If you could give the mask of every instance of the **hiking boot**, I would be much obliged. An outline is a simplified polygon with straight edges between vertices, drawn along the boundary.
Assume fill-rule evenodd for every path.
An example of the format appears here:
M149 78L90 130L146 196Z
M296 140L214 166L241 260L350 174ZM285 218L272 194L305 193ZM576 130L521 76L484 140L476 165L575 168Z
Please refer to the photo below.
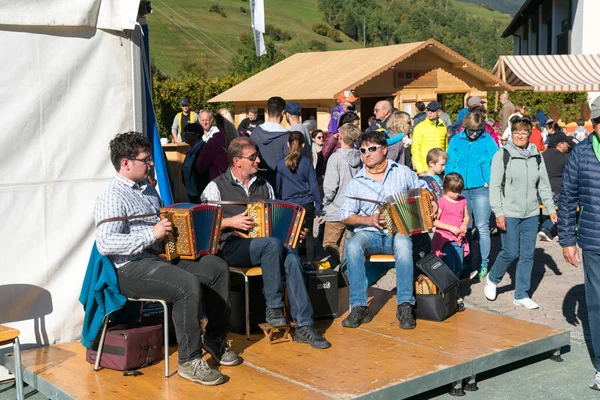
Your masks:
M266 322L273 327L279 327L283 326L288 325L287 319L285 317L283 312L283 308L272 308L266 307Z
M496 291L497 287L497 285L492 282L491 281L488 275L484 286L484 294L486 298L490 301L492 301L496 300L497 295Z
M537 238L541 241L551 242L553 240L551 232L547 229L545 228L541 228L539 232L537 234Z
M539 308L539 305L535 302L529 298L525 298L523 299L518 299L520 300L515 299L513 300L513 304L521 306L528 310L531 310Z
M369 312L369 308L365 306L353 306L349 314L342 322L342 326L352 328L356 328L362 324L362 323L366 323L371 322L372 318Z
M409 302L405 302L397 306L396 318L400 321L399 326L402 329L413 329L417 326L413 314L413 307Z
M185 379L189 380L193 382L208 386L214 386L223 383L224 379L223 375L219 371L211 369L203 358L199 357L192 360L179 364L178 369L178 375Z
M600 390L600 371L597 371L594 377L589 385L590 388L596 390Z
M204 335L203 347L212 357L218 364L228 366L234 366L238 365L242 363L242 359L234 352L230 350L231 346L225 334L219 338L215 338Z
M301 343L308 343L312 347L318 349L325 349L331 347L331 343L326 340L315 328L314 326L310 325L308 326L296 327L295 332L294 341Z
M479 271L478 276L478 277L480 280L485 278L487 276L488 272L488 270L487 265L482 265Z

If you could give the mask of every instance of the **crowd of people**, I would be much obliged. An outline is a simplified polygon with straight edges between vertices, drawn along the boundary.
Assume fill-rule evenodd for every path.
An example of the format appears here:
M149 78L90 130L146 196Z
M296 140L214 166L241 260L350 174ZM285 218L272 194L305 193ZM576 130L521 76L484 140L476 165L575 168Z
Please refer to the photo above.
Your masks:
M416 103L416 116L397 110L389 100L378 101L367 129L363 132L354 105L358 98L350 91L341 92L326 132L317 128L315 119L302 121L300 104L274 96L267 101L264 122L258 120L258 110L252 107L236 129L230 111L221 108L214 116L208 109L193 114L186 98L181 102L182 110L173 120L173 141L182 140L190 145L183 167L183 177L190 202L222 201L247 202L277 198L303 206L307 212L303 234L306 263L318 263L314 243L320 241L334 263L344 262L347 268L350 312L341 325L352 329L371 320L367 299L365 258L373 254L395 255L397 316L400 329L415 329L413 281L414 273L413 242L410 236L389 233L376 204L389 196L418 188L428 189L435 195L437 210L430 250L441 257L457 276L484 279L484 295L491 301L496 300L496 289L512 262L517 261L514 304L531 310L539 307L529 292L536 240L552 240L557 228L567 261L575 266L579 260L576 239L583 250L587 303L595 355L600 356L600 275L589 266L600 263L600 239L593 234L600 196L592 181L600 170L600 145L597 136L580 129L568 136L556 122L539 113L531 118L523 105L512 105L506 92L501 96L502 108L498 122L488 118L484 100L477 96L468 97L454 124L437 101ZM302 276L303 261L298 253L274 238L242 238L235 231L247 231L255 224L242 204L224 204L219 256L204 256L198 261L178 261L170 265L145 249L160 246L161 239L173 229L168 220L157 217L114 221L100 225L97 231L98 249L115 263L122 292L140 297L161 297L173 303L173 318L179 344L179 375L208 386L224 381L220 371L212 370L200 356L203 347L222 365L238 365L242 360L227 346L228 284L227 266L262 266L267 322L275 327L289 323L284 311L284 283L289 298L291 319L297 324L295 340L323 350L331 345L313 325L311 305ZM148 140L138 133L119 134L110 144L111 158L118 175L96 204L96 223L118 216L159 212L160 196L145 179L153 164ZM490 260L491 234L498 230L503 245L493 265ZM209 321L204 338L192 332L199 328L197 318L204 310ZM600 98L591 105L594 130L600 132ZM472 247L478 246L479 262L474 261ZM545 216L539 225L540 209Z

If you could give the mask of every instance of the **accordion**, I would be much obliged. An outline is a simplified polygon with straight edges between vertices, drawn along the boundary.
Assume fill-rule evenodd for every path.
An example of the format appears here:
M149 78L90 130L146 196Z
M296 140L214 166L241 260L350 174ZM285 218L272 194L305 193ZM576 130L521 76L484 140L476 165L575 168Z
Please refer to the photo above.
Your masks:
M392 234L400 233L406 235L411 235L429 231L433 228L434 217L433 206L433 198L430 192L425 189L412 189L406 192L393 195L388 197L385 203L378 207L379 213L385 217L387 230Z
M245 236L250 238L269 237L275 237L290 248L295 248L298 242L299 236L304 224L305 209L298 205L281 201L272 200L250 203L247 205L248 215L254 218L256 224Z
M439 292L437 287L430 278L423 274L420 274L415 282L415 293L420 295L425 294L438 294Z
M166 259L170 260L178 258L193 260L207 254L214 254L217 252L220 238L220 234L222 214L221 206L204 204L177 203L160 210L161 216L166 218L173 224L173 233L164 237Z

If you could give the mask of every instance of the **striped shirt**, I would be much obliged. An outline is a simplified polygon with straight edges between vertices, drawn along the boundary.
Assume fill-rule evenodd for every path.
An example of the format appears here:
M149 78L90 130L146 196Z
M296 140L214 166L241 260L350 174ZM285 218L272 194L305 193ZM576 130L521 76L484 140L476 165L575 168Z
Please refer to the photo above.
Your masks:
M143 250L150 247L159 252L164 252L164 245L162 241L157 239L152 228L161 219L157 216L121 221L105 222L96 229L96 240L98 249L100 253L107 256L118 268L132 261L155 256ZM107 218L129 216L152 213L160 213L161 201L156 190L146 181L136 183L116 173L114 179L96 201L94 211L95 224Z

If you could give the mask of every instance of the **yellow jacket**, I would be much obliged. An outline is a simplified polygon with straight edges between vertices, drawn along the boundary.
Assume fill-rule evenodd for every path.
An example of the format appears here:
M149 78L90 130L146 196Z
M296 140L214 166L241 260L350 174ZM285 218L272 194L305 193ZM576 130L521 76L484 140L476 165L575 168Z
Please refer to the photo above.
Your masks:
M440 148L445 151L447 150L448 142L447 127L440 118L434 122L427 118L416 125L413 131L413 141L411 149L412 158L415 169L418 174L426 172L428 168L426 160L427 154L432 148Z

